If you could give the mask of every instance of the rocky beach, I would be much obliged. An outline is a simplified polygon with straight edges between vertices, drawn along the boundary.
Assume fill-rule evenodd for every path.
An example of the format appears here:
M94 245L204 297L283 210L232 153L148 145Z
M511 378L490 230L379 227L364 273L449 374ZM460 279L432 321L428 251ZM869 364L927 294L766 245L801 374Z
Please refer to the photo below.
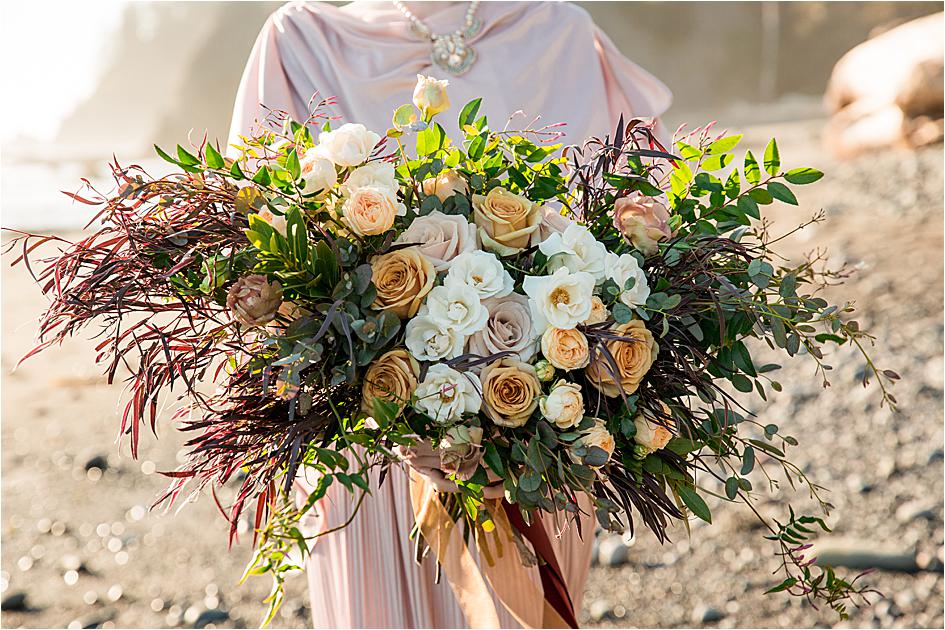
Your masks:
M872 353L880 367L896 370L903 378L893 389L900 411L881 407L878 387L860 385L865 363L846 346L829 354L832 386L824 389L808 356L779 361L784 391L749 406L765 422L773 422L800 441L790 457L817 483L829 489L831 533L817 537L818 553L854 574L865 565L879 568L865 579L878 591L871 607L851 608L849 622L783 595L764 595L764 590L777 583L775 550L751 512L741 505L713 503L713 525L692 521L691 536L682 527L671 531L672 542L661 545L642 528L634 537L600 536L580 618L585 627L943 627L943 205L943 161L941 145L915 151L893 150L837 161L822 147L823 119L748 126L744 144L758 155L770 135L778 136L785 166L813 166L826 172L824 180L799 190L800 208L777 204L768 210L773 233L789 231L820 208L827 219L782 242L782 254L793 260L816 248L827 248L831 266L846 264L856 271L846 284L827 291L833 301L854 300L861 325L877 336ZM9 254L2 260L2 495L0 573L3 627L107 628L112 627L256 627L270 586L267 577L238 583L251 552L252 530L244 522L239 543L227 550L226 523L209 495L169 512L148 509L167 484L157 471L172 470L183 456L181 439L168 423L158 425L159 439L145 435L137 461L116 440L121 385L109 386L93 361L95 340L77 339L13 368L34 343L35 321L45 301L23 265L11 269ZM759 478L755 485L760 512L772 518L785 518L789 504L801 513L815 509L805 491L784 487L772 493ZM287 600L272 627L300 628L311 625L303 575L290 580ZM235 488L220 492L224 506Z

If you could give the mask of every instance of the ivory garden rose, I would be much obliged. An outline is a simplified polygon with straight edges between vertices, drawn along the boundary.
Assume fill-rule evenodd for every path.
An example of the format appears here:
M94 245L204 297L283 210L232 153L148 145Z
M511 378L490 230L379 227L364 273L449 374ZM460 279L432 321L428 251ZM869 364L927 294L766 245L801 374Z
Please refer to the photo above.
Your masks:
M439 80L432 77L418 74L413 96L413 103L419 109L426 120L450 108L450 103L447 91L449 84L448 80Z
M326 157L316 148L311 148L299 159L300 172L303 184L302 189L303 194L324 197L336 184L338 175L335 163Z
M362 123L345 123L337 129L320 133L314 155L324 158L338 166L345 167L353 167L361 165L367 161L380 140L380 135L366 128Z
M438 363L430 366L423 381L419 385L415 393L415 408L437 422L444 424L455 422L461 419L463 415L479 413L482 403L482 398L479 392L483 390L479 379L474 373L468 372L461 373L442 363Z
M592 298L596 280L591 274L584 272L570 272L567 268L561 267L549 276L527 276L523 282L523 288L529 299L529 303L537 330L543 333L548 326L564 329L570 329L583 322L590 316L593 305Z
M584 400L580 385L559 380L552 386L548 395L541 398L539 404L541 414L560 429L565 430L577 425L584 417Z

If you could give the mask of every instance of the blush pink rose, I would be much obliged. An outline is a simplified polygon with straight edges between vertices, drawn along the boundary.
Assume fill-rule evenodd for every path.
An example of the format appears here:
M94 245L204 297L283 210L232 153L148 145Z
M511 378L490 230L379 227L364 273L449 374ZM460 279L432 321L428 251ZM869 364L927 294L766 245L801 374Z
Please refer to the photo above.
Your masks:
M663 203L656 198L646 196L636 190L627 196L616 200L614 208L614 225L638 249L647 256L655 254L658 250L657 244L660 240L671 237L672 233L668 224L670 217L669 211Z
M430 259L437 271L448 270L453 259L463 253L478 250L476 226L469 223L463 215L447 215L434 209L430 214L416 218L395 241L395 243L415 244L420 252Z

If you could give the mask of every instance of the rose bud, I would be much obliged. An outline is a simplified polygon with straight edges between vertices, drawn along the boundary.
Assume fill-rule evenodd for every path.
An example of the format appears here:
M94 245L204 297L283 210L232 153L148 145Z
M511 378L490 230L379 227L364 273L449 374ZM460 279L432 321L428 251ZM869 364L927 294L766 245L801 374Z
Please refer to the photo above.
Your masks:
M534 367L537 375L540 381L545 382L549 381L555 377L555 368L547 359L541 359L535 363Z
M447 88L449 84L447 80L438 80L434 78L418 74L416 86L413 95L413 103L421 112L425 120L429 120L433 116L446 110L451 106L447 93Z
M457 194L466 195L469 190L466 180L453 169L446 169L434 177L427 178L422 182L421 187L424 195L434 195L442 202Z
M277 282L270 283L265 275L253 274L239 279L230 289L228 293L226 303L236 320L247 326L261 326L273 320L282 303L283 298L281 285Z

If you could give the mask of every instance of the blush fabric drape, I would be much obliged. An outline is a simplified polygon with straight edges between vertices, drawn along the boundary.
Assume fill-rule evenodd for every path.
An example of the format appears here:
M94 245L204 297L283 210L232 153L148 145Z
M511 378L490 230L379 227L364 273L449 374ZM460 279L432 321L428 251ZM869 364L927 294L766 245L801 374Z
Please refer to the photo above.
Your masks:
M509 129L521 128L541 115L539 125L566 121L564 143L581 143L587 136L612 133L620 114L658 118L671 104L671 92L658 80L622 55L582 8L559 2L483 2L478 10L484 26L470 41L479 58L466 75L453 78L430 63L430 44L414 37L407 21L390 2L357 2L340 7L316 2L291 2L267 19L249 57L236 98L229 141L233 142L266 119L267 108L284 110L297 119L306 119L313 96L338 98L333 111L347 122L360 122L383 135L395 107L410 101L417 73L449 79L452 109L438 118L452 136L458 136L455 118L464 103L479 96L492 128L500 128L518 111ZM314 627L458 628L468 626L446 581L435 584L432 558L418 566L413 559L413 544L408 538L414 521L407 473L395 467L381 486L375 478L373 491L349 526L316 541L307 567ZM574 526L545 521L575 606L579 610L589 566L594 523L587 518L580 537ZM351 494L335 483L305 522L309 535L345 523L354 507ZM460 27L468 5L464 2L412 2L409 9L438 34ZM519 627L514 619L499 606L502 627ZM297 485L302 495L313 480L302 478ZM528 574L539 585L537 569Z

